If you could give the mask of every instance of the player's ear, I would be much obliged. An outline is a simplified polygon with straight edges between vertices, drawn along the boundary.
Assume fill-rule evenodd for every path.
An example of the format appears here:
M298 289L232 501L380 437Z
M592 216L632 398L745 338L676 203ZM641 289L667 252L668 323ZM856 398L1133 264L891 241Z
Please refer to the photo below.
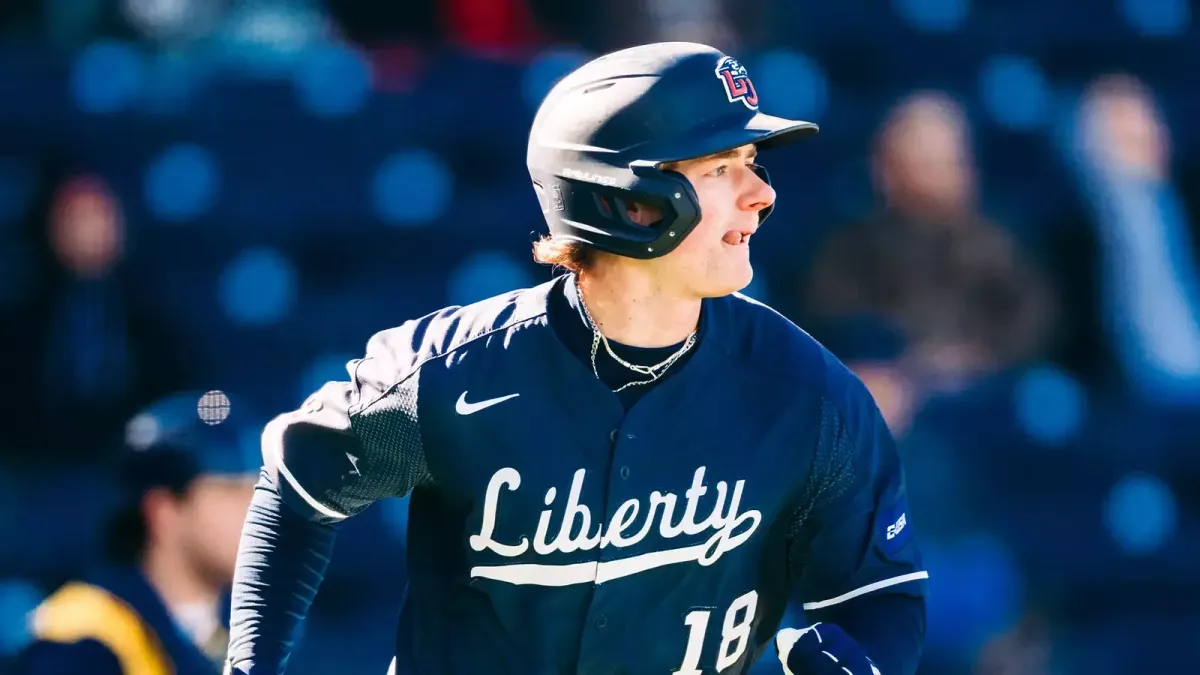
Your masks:
M169 490L165 488L153 488L145 492L140 499L141 512L150 538L161 536L163 532L173 527L179 511L179 505L177 497Z

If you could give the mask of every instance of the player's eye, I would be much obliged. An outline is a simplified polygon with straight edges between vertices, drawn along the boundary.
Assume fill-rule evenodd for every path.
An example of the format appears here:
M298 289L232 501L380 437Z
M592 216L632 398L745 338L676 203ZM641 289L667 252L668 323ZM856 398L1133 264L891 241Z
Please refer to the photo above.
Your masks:
M707 176L718 177L726 174L728 170L728 165L722 164L713 169L706 174Z

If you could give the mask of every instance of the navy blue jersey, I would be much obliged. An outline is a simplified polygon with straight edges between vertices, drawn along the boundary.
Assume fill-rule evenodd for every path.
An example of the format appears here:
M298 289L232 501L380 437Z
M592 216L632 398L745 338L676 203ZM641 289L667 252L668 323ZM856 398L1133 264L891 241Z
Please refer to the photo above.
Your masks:
M864 385L812 338L768 307L736 294L703 302L700 339L687 363L628 408L561 342L547 320L548 300L570 277L463 307L452 307L373 336L363 359L351 363L349 382L328 383L296 411L275 419L264 432L264 454L284 501L312 520L329 523L351 516L378 499L411 495L408 545L410 588L398 630L396 673L744 673L775 634L790 598L801 598L806 610L819 611L868 593L923 596L925 576L908 521L902 469L891 437Z

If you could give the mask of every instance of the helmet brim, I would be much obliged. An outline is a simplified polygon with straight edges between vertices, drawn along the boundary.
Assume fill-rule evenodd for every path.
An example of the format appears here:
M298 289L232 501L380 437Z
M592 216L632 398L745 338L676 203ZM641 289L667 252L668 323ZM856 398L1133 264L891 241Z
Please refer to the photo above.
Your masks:
M678 162L707 156L751 144L756 145L759 150L772 150L811 137L819 131L819 126L811 122L783 118L758 112L742 123L716 131L705 129L701 138L683 139L675 143L668 143L658 148L649 149L653 157L644 159L655 163Z
M776 148L811 137L819 132L819 126L811 122L788 119L762 113L757 113L746 125L746 131L760 134L754 142L760 150L767 150Z

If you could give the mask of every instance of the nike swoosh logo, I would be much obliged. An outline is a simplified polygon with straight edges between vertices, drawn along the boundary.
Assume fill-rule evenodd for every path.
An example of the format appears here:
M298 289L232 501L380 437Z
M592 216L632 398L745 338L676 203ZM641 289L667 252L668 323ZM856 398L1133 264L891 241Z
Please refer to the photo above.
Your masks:
M508 400L520 396L516 393L473 403L469 403L466 399L467 393L465 390L457 401L455 409L458 414L463 415L470 415Z

